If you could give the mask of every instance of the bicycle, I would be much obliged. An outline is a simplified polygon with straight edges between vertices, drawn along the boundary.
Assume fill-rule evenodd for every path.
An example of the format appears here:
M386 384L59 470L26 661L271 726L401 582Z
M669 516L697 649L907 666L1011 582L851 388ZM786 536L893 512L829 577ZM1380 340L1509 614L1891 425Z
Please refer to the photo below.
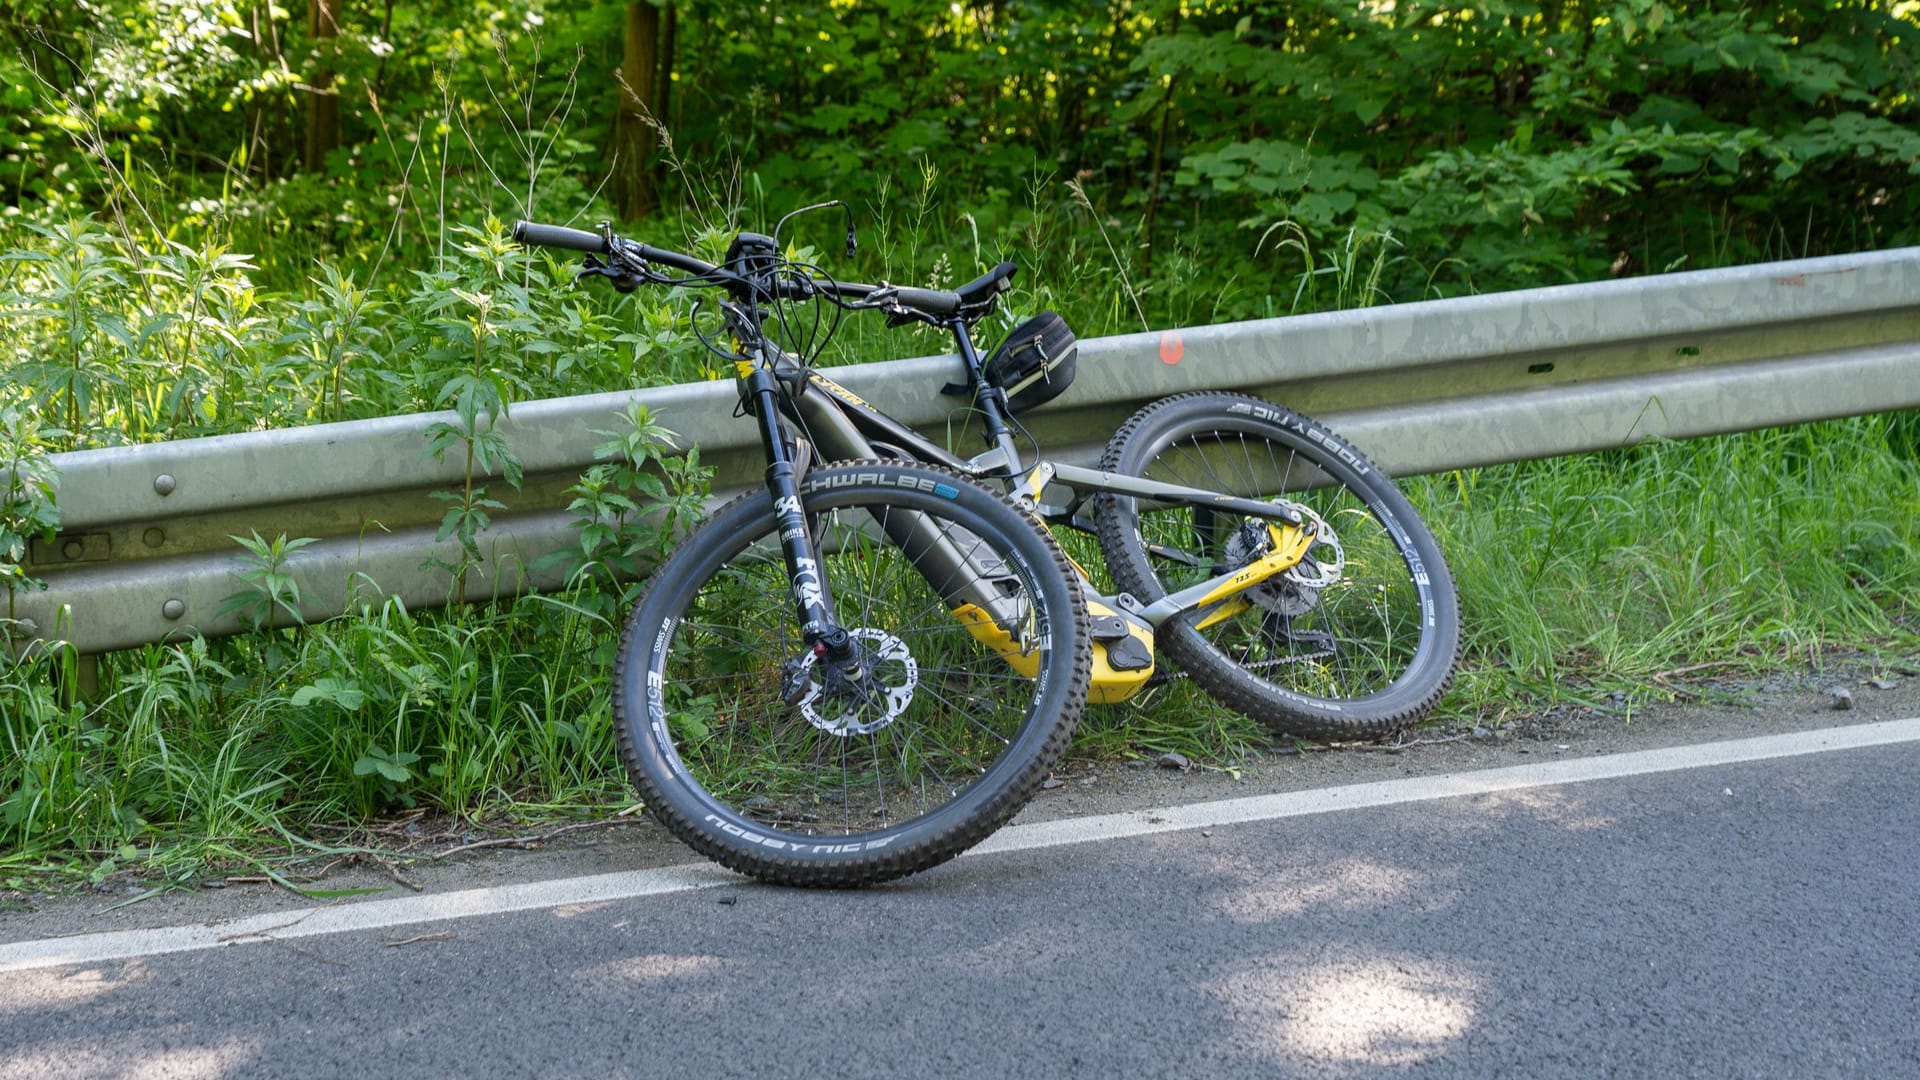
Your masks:
M739 232L720 264L597 231L519 222L516 241L588 254L581 277L606 277L623 292L645 284L719 288L730 345L707 344L734 363L743 410L760 424L768 489L739 497L694 531L658 569L627 622L613 681L616 726L623 760L648 806L684 842L719 862L765 880L802 885L868 884L927 868L978 842L1025 804L1065 747L1084 701L1123 702L1157 679L1156 648L1214 698L1285 733L1332 739L1376 736L1424 717L1451 682L1460 642L1458 601L1436 541L1392 481L1328 429L1280 406L1229 392L1179 395L1148 404L1118 429L1096 469L1021 456L1015 414L1056 397L1072 380L1078 351L1070 330L1052 312L1025 322L985 358L970 333L996 306L1017 268L1007 262L953 291L837 281L816 266L782 258L777 238L789 215L769 235ZM844 310L880 310L893 325L932 324L953 336L966 378L943 389L969 399L989 448L964 458L889 417L812 366ZM991 731L992 763L927 722L939 707L980 707L991 690L1006 696ZM1104 595L1060 548L1050 526L1092 534L1119 591ZM799 339L781 304L825 303L836 322L794 351L767 337L771 320L788 346ZM779 600L752 608L737 601L748 570ZM805 787L833 782L832 750L839 751L838 805ZM915 792L912 816L899 823L887 792ZM755 720L717 711L723 686ZM837 615L858 594L860 626L844 628Z

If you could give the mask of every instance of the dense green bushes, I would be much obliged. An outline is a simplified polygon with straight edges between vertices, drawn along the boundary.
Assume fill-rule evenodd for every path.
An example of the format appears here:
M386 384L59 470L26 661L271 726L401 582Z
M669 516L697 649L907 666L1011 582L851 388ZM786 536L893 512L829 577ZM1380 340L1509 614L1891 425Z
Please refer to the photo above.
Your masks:
M930 168L942 177L935 233L1046 259L1072 204L1060 185L1078 178L1149 286L1170 250L1198 251L1210 282L1254 282L1241 315L1290 290L1296 269L1260 238L1288 221L1314 250L1333 249L1348 232L1396 234L1409 254L1382 286L1400 298L1913 242L1920 208L1913 4L1880 0L1733 7L1708 0L1495 0L1466 7L1421 3L1057 0L930 7L901 0L837 0L816 4L665 0L648 30L655 71L669 74L649 100L665 133L650 164L674 238L725 219L759 223L802 202L841 196L871 219L899 221ZM13 201L25 219L59 223L104 210L165 238L252 255L273 284L298 286L315 260L346 256L380 276L444 252L452 223L607 213L601 193L637 163L614 159L623 47L638 48L621 5L309 1L305 13L229 0L44 0L12 6L14 48L0 55L0 132ZM910 269L930 273L936 252L925 250Z

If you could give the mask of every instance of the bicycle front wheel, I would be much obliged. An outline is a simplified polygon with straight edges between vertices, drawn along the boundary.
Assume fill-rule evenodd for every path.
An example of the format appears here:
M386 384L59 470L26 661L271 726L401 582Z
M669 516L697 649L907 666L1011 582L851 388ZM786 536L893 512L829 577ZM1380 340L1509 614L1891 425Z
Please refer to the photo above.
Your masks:
M919 466L863 463L815 468L801 488L820 558L818 584L851 636L860 659L850 675L816 656L803 641L771 499L761 491L722 507L661 566L627 624L614 675L613 699L620 752L650 812L690 846L730 868L779 884L854 887L909 874L946 860L993 832L1030 799L1068 742L1084 702L1091 667L1085 603L1069 582L1070 566L1045 530L1001 496L947 471ZM961 576L986 584L1002 617L989 625L954 599ZM929 541L964 557L944 571L924 552Z
M1415 510L1388 476L1327 428L1280 406L1235 393L1200 393L1167 398L1143 408L1116 433L1102 460L1102 469L1245 498L1288 500L1320 518L1321 535L1296 567L1245 590L1232 616L1201 626L1190 612L1160 627L1157 642L1183 671L1218 700L1282 733L1330 740L1375 736L1418 720L1432 709L1452 680L1460 642L1459 602L1438 545ZM1270 534L1263 523L1243 516L1122 496L1101 495L1095 512L1098 538L1116 584L1146 603L1253 562L1267 552Z

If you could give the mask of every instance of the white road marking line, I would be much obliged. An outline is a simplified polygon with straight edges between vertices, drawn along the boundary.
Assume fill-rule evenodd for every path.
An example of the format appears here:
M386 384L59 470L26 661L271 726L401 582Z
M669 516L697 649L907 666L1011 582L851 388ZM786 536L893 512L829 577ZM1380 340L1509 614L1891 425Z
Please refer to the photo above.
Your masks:
M1335 787L1005 827L966 854L970 855L1030 850L1169 832L1550 786L1920 741L1920 717L1804 732ZM744 884L746 880L709 863L285 911L205 924L87 934L0 945L0 972L35 970L229 946L254 941L283 940L536 909L610 901Z
M1920 741L1920 717L1813 731L1580 758L1571 758L1464 773L1441 774L1032 824L1000 830L967 854L1015 851L1348 810L1618 778L1915 741Z
M284 940L517 911L683 892L729 884L740 885L745 880L711 863L679 866L322 907L286 910L237 919L142 930L113 931L0 945L0 973L181 952L268 940Z

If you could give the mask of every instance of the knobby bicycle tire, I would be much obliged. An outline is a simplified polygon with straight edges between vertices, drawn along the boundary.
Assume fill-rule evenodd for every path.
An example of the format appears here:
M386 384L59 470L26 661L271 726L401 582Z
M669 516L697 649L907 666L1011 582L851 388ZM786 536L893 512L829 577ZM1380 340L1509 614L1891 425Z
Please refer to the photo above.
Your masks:
M1319 514L1339 541L1339 550L1316 543L1296 576L1310 578L1345 556L1337 580L1319 587L1278 576L1248 590L1244 611L1200 629L1190 613L1159 628L1157 645L1214 698L1281 733L1321 739L1369 738L1416 721L1431 711L1453 679L1461 635L1458 597L1437 541L1390 477L1326 427L1285 408L1239 394L1208 392L1171 397L1146 406L1124 424L1107 446L1100 468L1243 497L1289 499ZM1243 517L1104 494L1096 505L1096 534L1116 584L1146 603L1250 561L1263 551L1262 529Z
M1085 601L1070 584L1070 566L1048 533L1003 497L944 469L863 461L815 468L802 484L802 498L820 550L820 585L872 664L862 680L831 685L802 642L770 497L759 490L721 507L662 564L626 624L613 677L615 725L622 758L649 811L684 842L723 865L770 882L804 886L859 886L914 873L950 858L993 832L1030 799L1066 746L1085 700L1091 665ZM1008 637L983 641L950 611L944 582L931 581L886 530L915 514L992 572L994 588L1021 617L1019 665L1004 659Z

